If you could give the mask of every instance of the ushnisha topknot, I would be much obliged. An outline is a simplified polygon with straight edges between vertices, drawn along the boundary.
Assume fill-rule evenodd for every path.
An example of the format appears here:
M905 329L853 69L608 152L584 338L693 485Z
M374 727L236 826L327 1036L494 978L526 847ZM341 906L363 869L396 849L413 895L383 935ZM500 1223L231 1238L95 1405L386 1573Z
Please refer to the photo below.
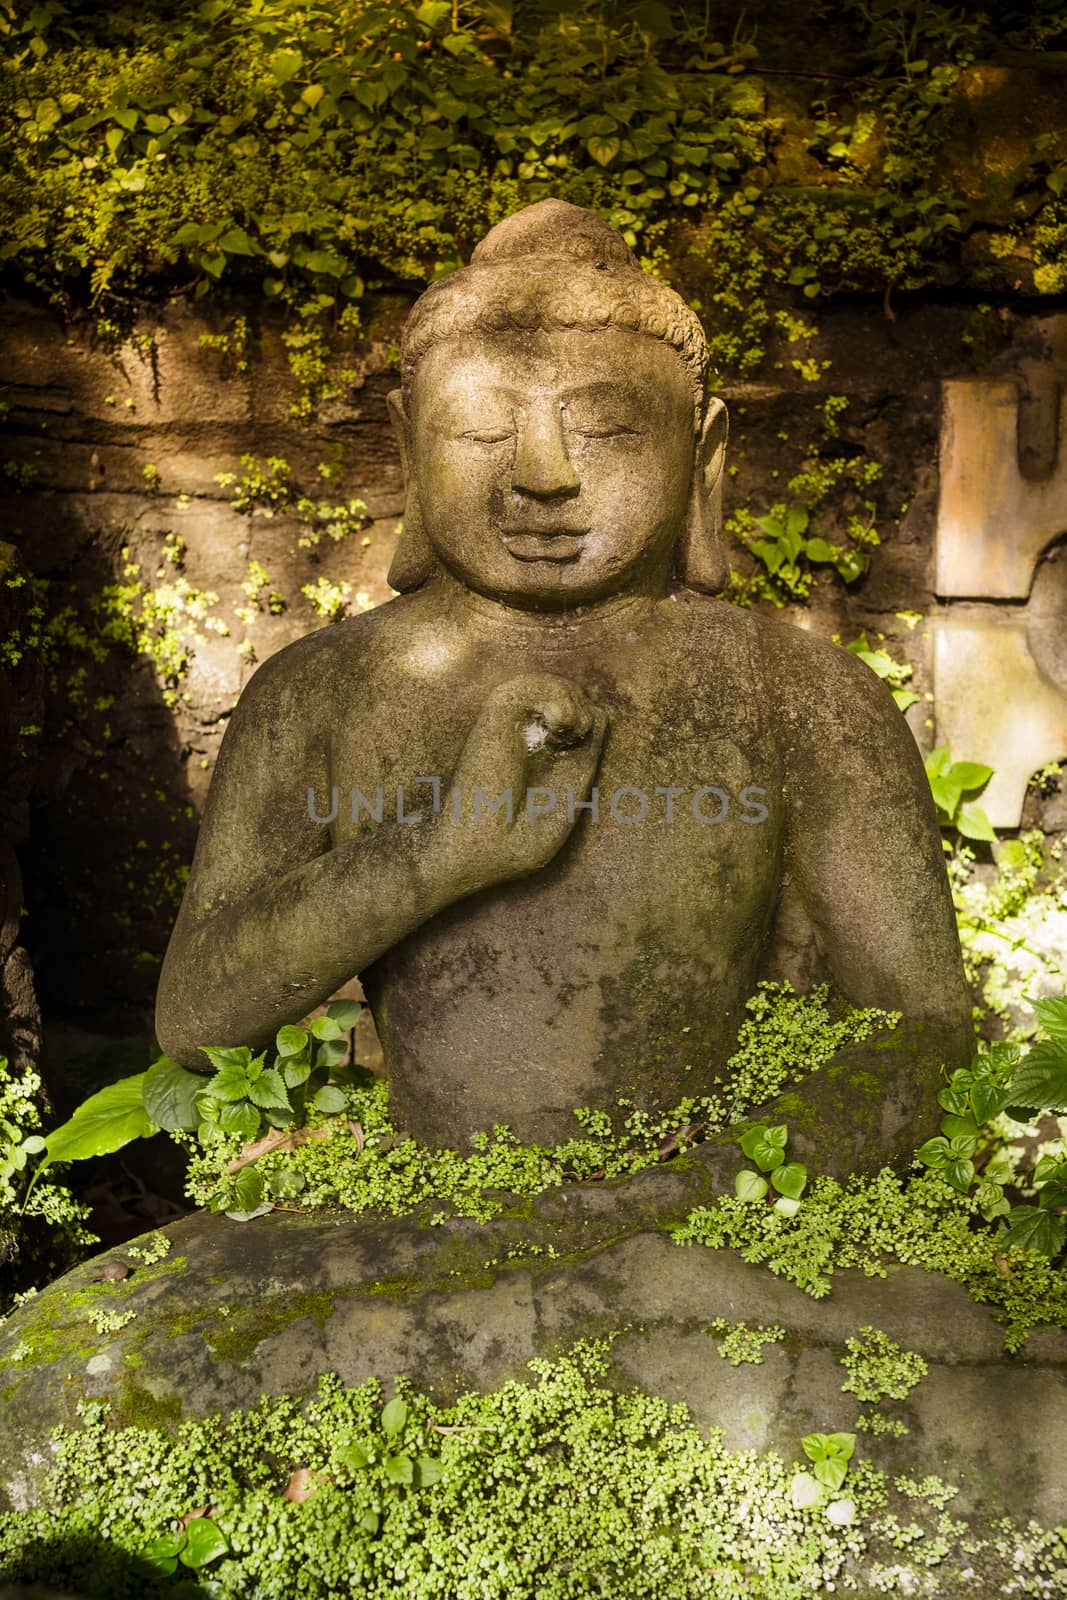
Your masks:
M402 345L402 386L407 393L418 361L439 339L460 333L569 328L595 330L611 326L638 332L663 340L677 350L691 379L697 415L703 407L707 366L707 345L699 319L672 288L643 270L619 233L591 212L558 199L546 199L517 212L492 228L474 251L469 265L433 283L416 303L408 319Z

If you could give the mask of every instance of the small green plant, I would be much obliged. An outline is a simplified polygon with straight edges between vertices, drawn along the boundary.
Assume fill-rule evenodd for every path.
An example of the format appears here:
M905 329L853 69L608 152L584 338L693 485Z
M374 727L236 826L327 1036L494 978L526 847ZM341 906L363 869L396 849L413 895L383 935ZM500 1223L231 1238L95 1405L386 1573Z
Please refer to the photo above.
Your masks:
M754 519L757 527L762 530L762 536L748 542L748 548L758 559L774 582L774 589L768 591L766 598L774 598L780 591L788 598L804 598L810 590L807 564L830 566L849 584L865 574L870 565L870 555L861 542L854 541L846 545L833 544L818 536L809 536L810 510L806 504L775 505L768 514Z
M19 1300L19 1289L35 1282L45 1281L70 1265L99 1240L82 1226L90 1210L49 1174L38 1184L47 1143L43 1130L44 1093L40 1077L31 1066L14 1067L0 1054L0 1263L4 1267L0 1287L0 1316Z
M298 548L313 549L324 536L337 544L365 525L368 520L366 503L362 499L354 498L345 503L318 501L303 495L296 503L296 512L301 521L301 531L297 541Z
M854 654L870 668L890 689L897 707L903 712L918 701L919 696L905 686L913 673L913 668L907 663L898 662L885 650L872 647L865 630L846 646L847 650Z
M301 592L309 601L316 615L337 621L344 613L352 593L351 585L347 582L333 583L324 576L319 576L314 582L301 586Z
M175 1574L179 1563L195 1571L205 1568L228 1552L229 1546L222 1531L214 1520L207 1516L199 1516L190 1520L176 1531L157 1538L142 1551L142 1558L161 1575L168 1576Z
M127 1245L127 1254L144 1266L156 1265L167 1257L173 1245L169 1237L158 1231L143 1237L143 1242Z
M440 1456L426 1453L425 1432L417 1443L405 1440L405 1431L411 1432L409 1407L402 1397L396 1396L381 1409L380 1434L349 1438L339 1443L333 1450L331 1465L343 1475L374 1475L387 1492L403 1494L406 1490L428 1488L442 1479L445 1471ZM380 1493L363 1512L361 1524L372 1537L378 1532L387 1507Z
M925 767L934 799L940 826L956 829L963 838L978 841L995 841L996 834L984 810L972 800L966 800L964 796L981 792L993 774L993 769L982 763L966 761L953 762L949 746L940 746L926 756Z
M291 469L287 460L276 455L261 459L249 452L240 456L240 464L245 470L240 476L229 471L216 474L215 479L220 487L229 491L232 506L237 511L250 513L258 508L268 518L290 503L292 495Z
M1067 1114L1067 997L1031 1000L1044 1037L1023 1056L1017 1044L999 1043L974 1058L970 1068L955 1071L938 1097L945 1112L939 1134L919 1147L917 1159L966 1195L976 1177L975 1161L985 1130L1002 1112L1015 1121L1029 1122L1039 1113ZM1067 1156L1046 1153L1037 1161L1032 1178L1038 1203L1010 1206L1003 1189L1011 1177L1010 1165L1002 1152L996 1152L983 1170L974 1198L986 1219L1005 1218L1004 1245L1018 1245L1052 1259L1059 1255L1067 1242Z
M276 1038L276 1065L267 1067L265 1052L255 1057L248 1047L203 1049L215 1071L212 1076L193 1072L164 1055L145 1072L119 1081L94 1094L44 1140L44 1157L34 1174L22 1208L27 1204L34 1185L49 1166L114 1152L137 1138L149 1137L162 1130L172 1133L196 1132L205 1147L235 1135L249 1146L267 1129L269 1134L305 1128L309 1114L331 1116L345 1110L346 1094L328 1081L348 1052L344 1035L354 1027L361 1008L357 1002L338 1001L307 1027L283 1026ZM260 1211L267 1188L259 1171L239 1171L230 1214L242 1220ZM291 1193L300 1183L285 1173L276 1176L275 1194Z
M764 1346L785 1339L785 1329L780 1325L750 1327L743 1322L733 1323L719 1316L710 1323L710 1332L722 1335L717 1345L719 1355L733 1366L744 1364L762 1364Z
M757 1124L744 1132L737 1141L745 1155L754 1162L759 1171L743 1170L735 1178L735 1193L740 1200L748 1202L763 1201L772 1186L779 1196L773 1208L786 1217L795 1216L800 1207L802 1196L807 1183L807 1170L803 1163L786 1161L785 1154L788 1132L785 1124L773 1127Z
M857 1438L854 1433L811 1433L801 1440L802 1449L812 1464L812 1470L794 1472L790 1485L791 1502L796 1510L809 1510L825 1507L827 1519L840 1526L847 1526L853 1519L855 1512L854 1502L846 1499L830 1501L830 1495L837 1493L845 1483Z
M903 1349L880 1330L868 1325L860 1328L858 1334L848 1339L841 1362L848 1375L841 1387L843 1392L850 1393L863 1402L877 1403L888 1396L903 1401L928 1373L927 1363L920 1354Z

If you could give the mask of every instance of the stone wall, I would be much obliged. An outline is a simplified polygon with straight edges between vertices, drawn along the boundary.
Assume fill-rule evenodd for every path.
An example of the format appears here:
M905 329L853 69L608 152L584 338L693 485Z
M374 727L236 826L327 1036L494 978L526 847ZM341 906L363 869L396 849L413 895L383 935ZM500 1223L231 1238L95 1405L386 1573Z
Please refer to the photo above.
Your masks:
M43 670L43 711L14 717L26 805L9 787L7 835L19 849L27 914L21 937L33 963L40 999L59 1055L90 1038L148 1035L156 980L217 750L231 709L257 663L301 634L389 599L386 575L404 505L399 466L385 411L406 302L380 301L362 335L333 351L337 392L307 421L291 415L294 392L280 330L260 302L209 311L179 299L141 312L125 339L102 341L92 323L64 324L42 307L10 298L0 306L2 422L9 446L3 507L5 535L31 579L4 602L37 595L44 618L18 624ZM1067 451L1058 398L1067 375L1067 312L1039 315L1017 296L982 305L946 294L885 305L857 301L793 308L756 381L724 386L733 424L725 509L766 513L796 473L841 457L879 462L882 474L865 490L830 494L812 530L831 540L869 496L880 538L868 575L849 586L825 568L793 620L848 642L861 632L914 669L909 722L924 747L945 736L956 757L987 760L1009 777L994 796L997 825L1067 828L1067 803L1053 784L1024 792L1029 773L1067 752L1067 558L1055 541L1067 527ZM678 251L676 281L693 300L709 292L707 260ZM0 962L18 947L8 887ZM225 334L239 314L253 331L247 352ZM939 455L949 471L938 533ZM1008 593L998 577L1007 551L1013 574ZM353 513L299 507L364 503ZM838 399L830 429L822 411L828 395ZM752 559L734 550L735 566L751 571Z

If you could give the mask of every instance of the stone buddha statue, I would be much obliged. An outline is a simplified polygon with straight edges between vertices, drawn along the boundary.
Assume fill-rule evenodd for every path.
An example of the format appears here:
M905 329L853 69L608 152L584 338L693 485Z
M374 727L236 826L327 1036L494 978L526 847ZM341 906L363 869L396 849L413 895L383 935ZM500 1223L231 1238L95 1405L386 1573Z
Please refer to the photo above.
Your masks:
M389 398L409 490L403 535L389 577L399 597L379 609L309 635L267 660L244 690L221 746L187 891L162 971L157 1016L160 1044L188 1067L204 1066L200 1045L263 1045L359 974L381 1038L396 1122L426 1142L462 1147L474 1131L506 1122L521 1139L549 1143L575 1133L574 1107L616 1108L620 1097L659 1110L714 1088L732 1051L746 1000L761 977L787 977L802 987L825 975L845 1001L903 1012L902 1026L836 1058L760 1111L790 1125L790 1151L831 1173L902 1158L934 1129L941 1066L965 1063L971 1047L970 1011L936 817L918 750L886 687L854 656L822 638L714 597L727 581L719 512L727 425L723 402L706 394L706 347L699 321L672 289L643 271L616 231L582 209L548 199L493 227L466 267L430 286L413 309L404 335L401 388Z

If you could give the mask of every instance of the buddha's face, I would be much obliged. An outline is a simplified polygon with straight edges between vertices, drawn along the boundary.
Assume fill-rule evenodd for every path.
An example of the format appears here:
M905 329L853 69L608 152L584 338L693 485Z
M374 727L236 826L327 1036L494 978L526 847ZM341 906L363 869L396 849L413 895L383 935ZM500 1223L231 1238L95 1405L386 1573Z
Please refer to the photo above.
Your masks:
M529 608L558 610L640 587L665 569L686 512L694 452L693 394L682 361L673 349L652 337L619 329L514 332L448 338L433 346L416 367L409 400L409 467L426 533L440 560L455 578L479 593Z

